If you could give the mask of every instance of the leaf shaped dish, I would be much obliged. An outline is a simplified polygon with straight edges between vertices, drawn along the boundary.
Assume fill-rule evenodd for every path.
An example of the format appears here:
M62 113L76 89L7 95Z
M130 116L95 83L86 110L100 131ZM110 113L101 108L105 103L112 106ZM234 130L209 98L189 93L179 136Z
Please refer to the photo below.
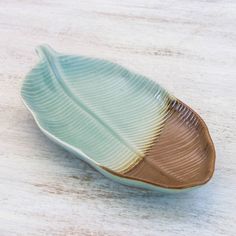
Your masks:
M207 128L204 122L192 109L176 98L172 96L158 84L141 75L132 72L119 65L103 60L81 56L60 54L52 50L49 46L43 45L36 49L41 59L27 76L23 84L21 92L25 104L32 114L39 128L51 139L90 164L104 175L124 184L150 189L171 192L177 192L184 189L196 187L205 183L210 179L214 171L215 155L214 147Z

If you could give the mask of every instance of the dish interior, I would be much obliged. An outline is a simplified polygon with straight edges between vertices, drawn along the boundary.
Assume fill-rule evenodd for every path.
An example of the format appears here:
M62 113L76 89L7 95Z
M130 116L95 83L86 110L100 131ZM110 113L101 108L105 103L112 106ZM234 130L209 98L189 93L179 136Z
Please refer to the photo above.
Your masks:
M113 174L167 188L184 188L202 184L209 180L213 172L215 155L213 145L206 126L200 117L190 108L172 96L164 89L156 83L141 75L131 72L119 65L103 60L79 56L58 54L49 47L42 46L37 49L41 59L37 65L27 76L22 87L21 93L25 102L34 115L39 125L54 137L76 148L82 152L98 165Z

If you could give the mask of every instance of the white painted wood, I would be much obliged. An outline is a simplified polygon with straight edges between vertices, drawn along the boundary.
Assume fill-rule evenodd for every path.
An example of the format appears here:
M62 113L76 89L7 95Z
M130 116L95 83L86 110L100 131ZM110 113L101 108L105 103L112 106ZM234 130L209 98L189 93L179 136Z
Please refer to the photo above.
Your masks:
M0 236L23 235L146 235L189 235L193 236L224 235L235 235L236 231L236 146L235 135L236 123L236 2L232 0L165 0L132 0L83 0L0 0L0 181ZM31 116L22 103L19 94L21 84L27 72L34 66L38 59L34 51L35 46L42 43L47 43L57 50L66 53L76 53L108 59L121 64L133 70L153 78L179 98L186 102L202 115L208 125L216 147L217 158L215 175L211 182L198 190L177 195L160 195L151 192L124 187L105 178L86 164L67 153L47 139L37 128Z

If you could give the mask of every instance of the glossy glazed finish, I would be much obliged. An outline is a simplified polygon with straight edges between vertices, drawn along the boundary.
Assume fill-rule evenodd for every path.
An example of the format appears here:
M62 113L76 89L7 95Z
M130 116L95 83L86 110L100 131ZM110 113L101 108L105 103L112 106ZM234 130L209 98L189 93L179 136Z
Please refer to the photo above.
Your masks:
M125 174L126 176L143 180L154 184L158 184L170 188L185 188L200 185L206 183L212 176L214 169L215 153L210 136L202 119L181 101L178 100L173 102L173 105L171 106L169 116L165 123L163 130L160 136L158 136L153 145L147 153L145 159L134 168Z
M47 134L50 138L74 153L108 176L128 185L137 185L145 188L169 190L189 188L203 184L209 180L213 173L215 156L214 148L205 124L197 114L177 99L172 96L157 84L143 76L133 73L118 65L107 61L80 56L64 55L55 52L47 46L40 46L37 50L42 60L28 75L22 87L22 96L25 103L32 113L42 131Z

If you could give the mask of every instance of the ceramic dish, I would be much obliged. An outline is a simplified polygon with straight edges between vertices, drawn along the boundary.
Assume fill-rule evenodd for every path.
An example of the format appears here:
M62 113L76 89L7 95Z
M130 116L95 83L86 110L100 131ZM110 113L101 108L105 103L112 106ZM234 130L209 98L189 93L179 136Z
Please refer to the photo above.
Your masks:
M189 107L169 93L159 85L146 77L132 72L119 65L104 60L74 55L65 55L56 52L46 45L36 48L41 59L27 76L23 84L21 92L24 103L31 112L39 128L51 139L94 167L107 177L124 184L149 189L170 192L176 192L196 187L205 184L211 177L214 170L215 154L214 147L207 128L203 120Z

